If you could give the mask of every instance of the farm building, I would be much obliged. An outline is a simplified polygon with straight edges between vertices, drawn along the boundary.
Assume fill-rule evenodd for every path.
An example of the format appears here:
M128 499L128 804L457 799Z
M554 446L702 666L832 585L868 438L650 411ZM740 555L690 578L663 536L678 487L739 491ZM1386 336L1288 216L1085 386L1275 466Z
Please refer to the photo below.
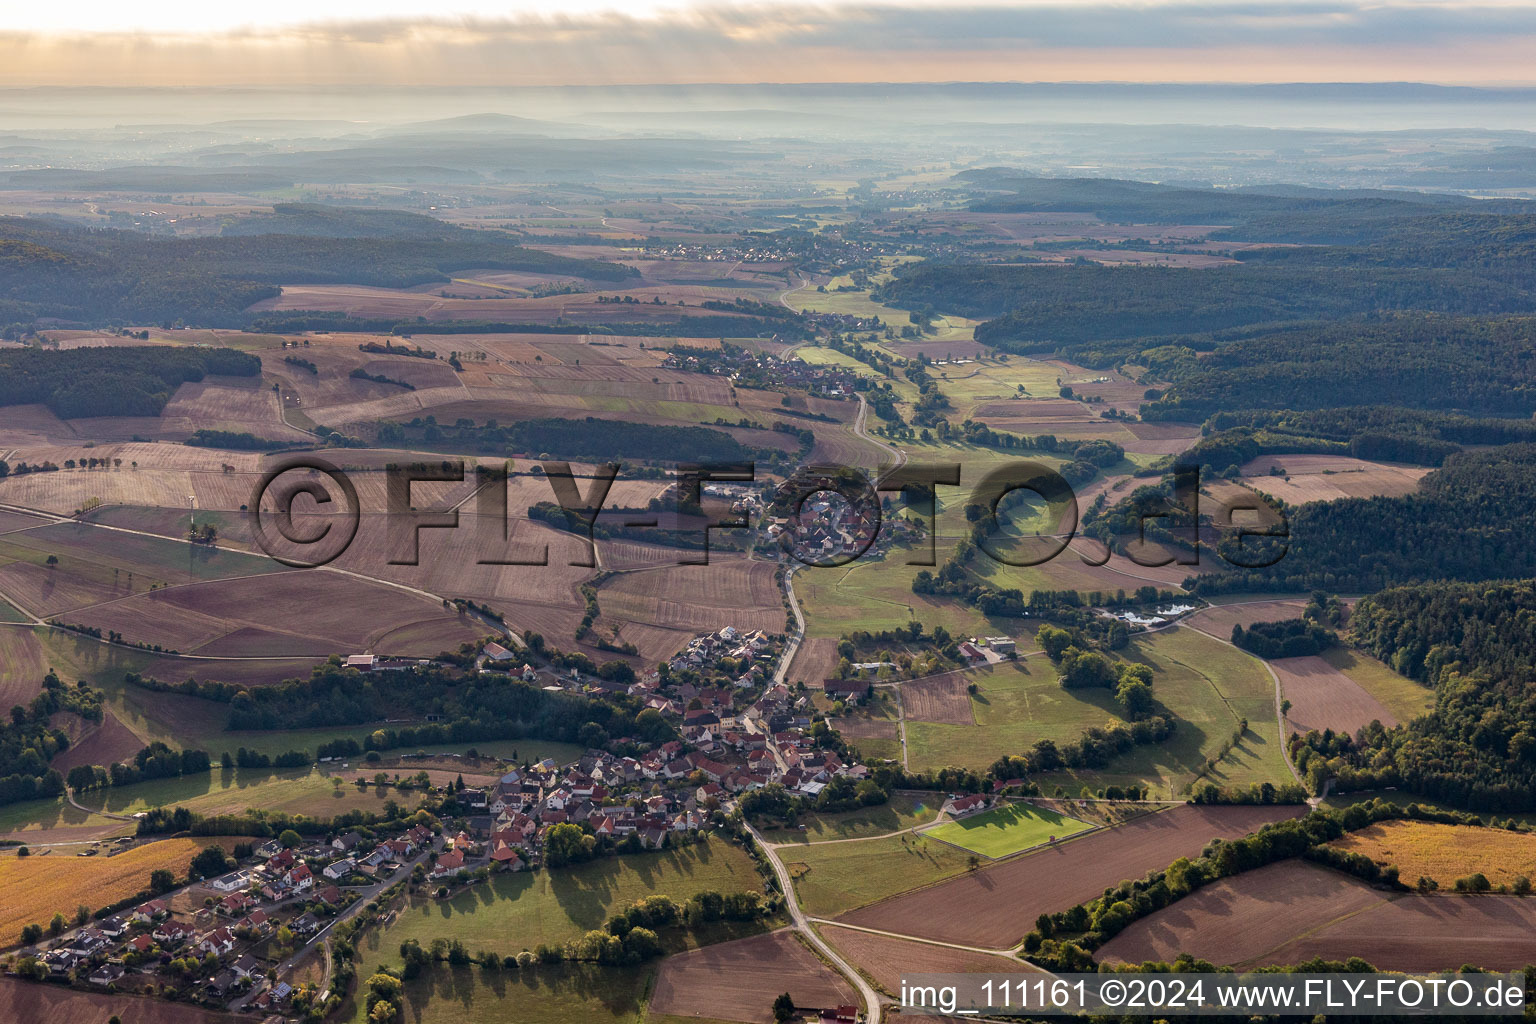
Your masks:
M501 663L513 660L515 656L510 650L495 642L488 642L483 649L484 655L493 662Z
M366 654L350 655L346 662L347 667L356 669L364 672L368 672L373 670L378 660L376 656Z
M869 683L856 679L826 679L823 683L824 694L829 698L835 700L840 700L846 703L859 703L868 695Z
M993 650L1002 655L1010 654L1016 652L1016 643L1012 638L997 636L995 637L985 637L986 644Z
M985 661L986 657L983 651L973 643L968 641L959 644L959 653L961 658L968 663L973 664Z

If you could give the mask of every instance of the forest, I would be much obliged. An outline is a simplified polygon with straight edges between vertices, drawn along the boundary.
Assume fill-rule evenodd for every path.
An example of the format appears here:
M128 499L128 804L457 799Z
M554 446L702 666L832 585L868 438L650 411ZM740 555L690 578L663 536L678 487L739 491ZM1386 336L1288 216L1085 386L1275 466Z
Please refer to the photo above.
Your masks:
M1536 320L1526 317L1473 317L1401 314L1365 321L1321 323L1229 342L1171 372L1173 384L1141 411L1144 420L1202 420L1224 410L1308 410L1367 405L1389 396L1397 407L1488 416L1529 417L1536 408L1536 369L1527 357L1536 343Z
M257 356L227 348L190 348L163 346L132 346L48 350L29 348L0 351L0 406L43 403L62 419L98 416L158 416L177 388L183 383L201 381L207 374L254 377L260 374L261 362Z
M454 425L440 425L430 416L404 424L386 423L379 425L379 442L385 444L420 443L431 449L449 448L479 453L508 454L521 452L563 458L587 458L603 461L623 459L672 462L750 461L762 453L743 444L720 429L698 426L654 425L588 417L584 419L539 418L502 425L492 420L480 426L464 420Z
M1270 588L1289 591L1373 592L1387 586L1438 579L1470 581L1536 575L1536 547L1529 542L1536 524L1536 445L1519 444L1457 453L1422 479L1418 492L1398 497L1352 498L1307 504L1288 511L1289 536L1265 539L1249 537L1240 547L1234 538L1223 538L1217 550L1235 564L1274 563L1267 568L1196 577L1191 586L1202 594ZM1271 558L1257 558L1268 547Z
M282 207L265 223L284 232L167 239L124 230L87 230L29 218L0 218L0 325L49 318L89 324L186 322L202 326L242 327L252 318L243 311L254 302L279 295L279 284L352 284L398 287L445 281L453 269L478 268L564 273L604 281L622 281L635 275L633 269L605 261L575 260L521 247L511 235L450 227L432 218L396 213L384 218L314 207Z
M1312 734L1296 742L1297 765L1316 781L1335 775L1342 791L1392 786L1475 810L1494 811L1528 810L1536 793L1536 688L1536 582L1525 580L1484 583L1430 583L1386 590L1360 600L1350 619L1356 643L1404 675L1435 688L1436 702L1427 715L1391 729L1374 726L1357 735Z

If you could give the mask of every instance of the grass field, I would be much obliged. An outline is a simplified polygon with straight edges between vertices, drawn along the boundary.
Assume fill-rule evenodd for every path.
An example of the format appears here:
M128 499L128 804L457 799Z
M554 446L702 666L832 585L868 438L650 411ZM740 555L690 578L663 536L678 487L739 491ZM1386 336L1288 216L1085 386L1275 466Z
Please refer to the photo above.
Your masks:
M206 815L235 814L253 808L324 819L351 810L381 811L387 800L394 799L403 807L414 807L416 800L412 793L389 788L381 791L371 786L361 792L351 784L335 789L328 774L317 769L275 773L244 771L214 771L205 775L153 780L78 796L80 804L109 812L130 814L162 806L182 806Z
M11 837L27 841L29 832L42 832L57 829L92 828L111 829L115 824L125 831L132 831L132 822L119 822L99 814L81 811L59 798L24 801L0 807L0 834L18 833Z
M831 917L892 895L967 871L972 857L954 847L918 836L906 835L855 842L816 844L782 852L782 859L791 873L801 905L812 916Z
M1347 835L1333 842L1332 846L1367 856L1377 863L1397 865L1401 880L1412 886L1420 876L1430 878L1446 889L1451 888L1456 879L1480 872L1495 886L1512 884L1518 875L1529 878L1536 873L1536 835L1491 828L1480 828L1414 821L1385 821Z
M1092 789L1107 785L1149 785L1162 794L1176 796L1235 730L1240 718L1248 719L1248 731L1210 777L1219 785L1288 780L1275 719L1272 681L1260 662L1197 631L1177 628L1137 637L1118 655L1154 668L1154 695L1178 720L1177 732L1163 744L1135 747L1102 770L1052 773L1039 779L1048 794L1058 785L1072 795L1085 785ZM1055 669L1041 656L970 672L979 689L972 699L976 726L907 721L908 753L912 769L925 770L951 765L981 770L1001 755L1019 753L1043 737L1060 743L1073 740L1087 728L1121 719L1110 691L1061 689Z
M778 829L762 833L768 843L811 843L833 840L881 835L932 821L937 813L939 800L932 796L921 798L894 793L886 804L838 813L805 815L801 820L806 831ZM860 741L861 749L868 742Z
M1379 661L1365 654L1342 647L1334 647L1322 653L1322 659L1351 678L1396 716L1399 721L1406 723L1430 710L1434 703L1434 691L1395 672Z
M406 1006L405 1019L415 1024L502 1024L513 1019L552 1024L586 1024L592 1022L639 1024L656 971L652 965L624 968L569 964L532 970L486 971L477 966L453 967L438 964L405 984ZM397 945L383 951L363 949L358 974L362 982L384 964L400 967ZM363 1003L354 1002L349 1016L339 1018L363 1024L367 1019Z
M700 844L657 853L605 858L568 868L530 873L501 874L448 900L412 900L388 928L364 940L392 956L405 939L416 938L425 946L435 937L458 937L474 950L491 949L506 956L538 945L566 942L604 924L612 913L649 894L665 894L681 901L701 891L762 891L762 882L750 857L741 849L717 838Z
M0 597L0 622L7 623L24 623L30 620L6 600Z
M159 657L151 653L108 646L66 631L40 628L31 632L40 646L36 661L56 667L63 679L86 679L106 692L108 707L120 721L147 743L158 738L176 747L196 747L216 755L242 747L273 756L296 748L312 752L322 743L343 737L361 741L378 728L377 724L328 728L253 732L224 730L230 708L223 703L129 686L122 680L130 670L173 681L188 675L230 681L232 668L266 663L210 662ZM575 745L527 739L514 741L493 741L422 748L429 752L462 751L472 746L487 755L510 757L515 750L521 759L555 758L563 764L578 758L583 749ZM306 678L315 661L302 659L277 663L286 676ZM10 634L24 631L0 629L0 645Z
M925 831L924 835L994 859L1005 857L1045 842L1052 838L1060 839L1091 829L1091 824L1048 810L1020 802L999 806L980 814L945 823Z
M15 857L0 858L0 946L16 945L21 927L29 923L47 924L56 911L72 917L77 906L84 903L92 909L115 902L147 888L150 872L164 867L183 877L193 857L213 840L182 838L150 843L114 856L76 857L62 849L49 856Z

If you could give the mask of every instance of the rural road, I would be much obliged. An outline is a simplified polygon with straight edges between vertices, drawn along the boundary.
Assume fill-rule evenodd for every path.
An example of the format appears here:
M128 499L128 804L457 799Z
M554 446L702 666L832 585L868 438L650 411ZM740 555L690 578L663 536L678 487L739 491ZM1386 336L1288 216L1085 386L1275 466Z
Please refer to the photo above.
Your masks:
M881 1007L878 994L869 983L834 950L812 927L812 921L801 909L788 871L774 848L766 843L754 827L744 823L746 829L763 851L773 869L781 889L794 926L815 948L820 954L852 983L865 1003L867 1024L881 1024Z
M866 422L869 409L868 403L862 394L858 394L860 408L853 427L853 432L861 438L885 450L894 456L896 462L879 475L882 477L891 471L904 465L909 458L904 452L892 445L876 438L869 434L866 429Z
M779 300L782 305L789 309L794 310L794 307L787 301L787 297L794 292L801 290L809 286L810 280L802 275L799 285L785 290L779 296Z
M789 565L786 569L784 580L785 593L797 625L794 633L787 638L786 645L773 677L773 684L785 683L788 670L798 650L805 632L806 624L805 619L793 589L793 576L798 565Z

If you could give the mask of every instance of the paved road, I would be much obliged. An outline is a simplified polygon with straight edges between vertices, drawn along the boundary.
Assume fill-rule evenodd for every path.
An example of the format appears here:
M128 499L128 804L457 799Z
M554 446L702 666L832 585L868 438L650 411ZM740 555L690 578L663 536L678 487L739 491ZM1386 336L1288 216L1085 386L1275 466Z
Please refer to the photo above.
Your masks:
M800 907L787 869L774 848L766 843L756 829L749 824L745 827L763 851L773 869L785 899L794 927L803 934L819 953L852 983L859 992L866 1007L867 1024L881 1024L881 1007L878 994L869 983L834 950L812 927L812 919L808 918Z

